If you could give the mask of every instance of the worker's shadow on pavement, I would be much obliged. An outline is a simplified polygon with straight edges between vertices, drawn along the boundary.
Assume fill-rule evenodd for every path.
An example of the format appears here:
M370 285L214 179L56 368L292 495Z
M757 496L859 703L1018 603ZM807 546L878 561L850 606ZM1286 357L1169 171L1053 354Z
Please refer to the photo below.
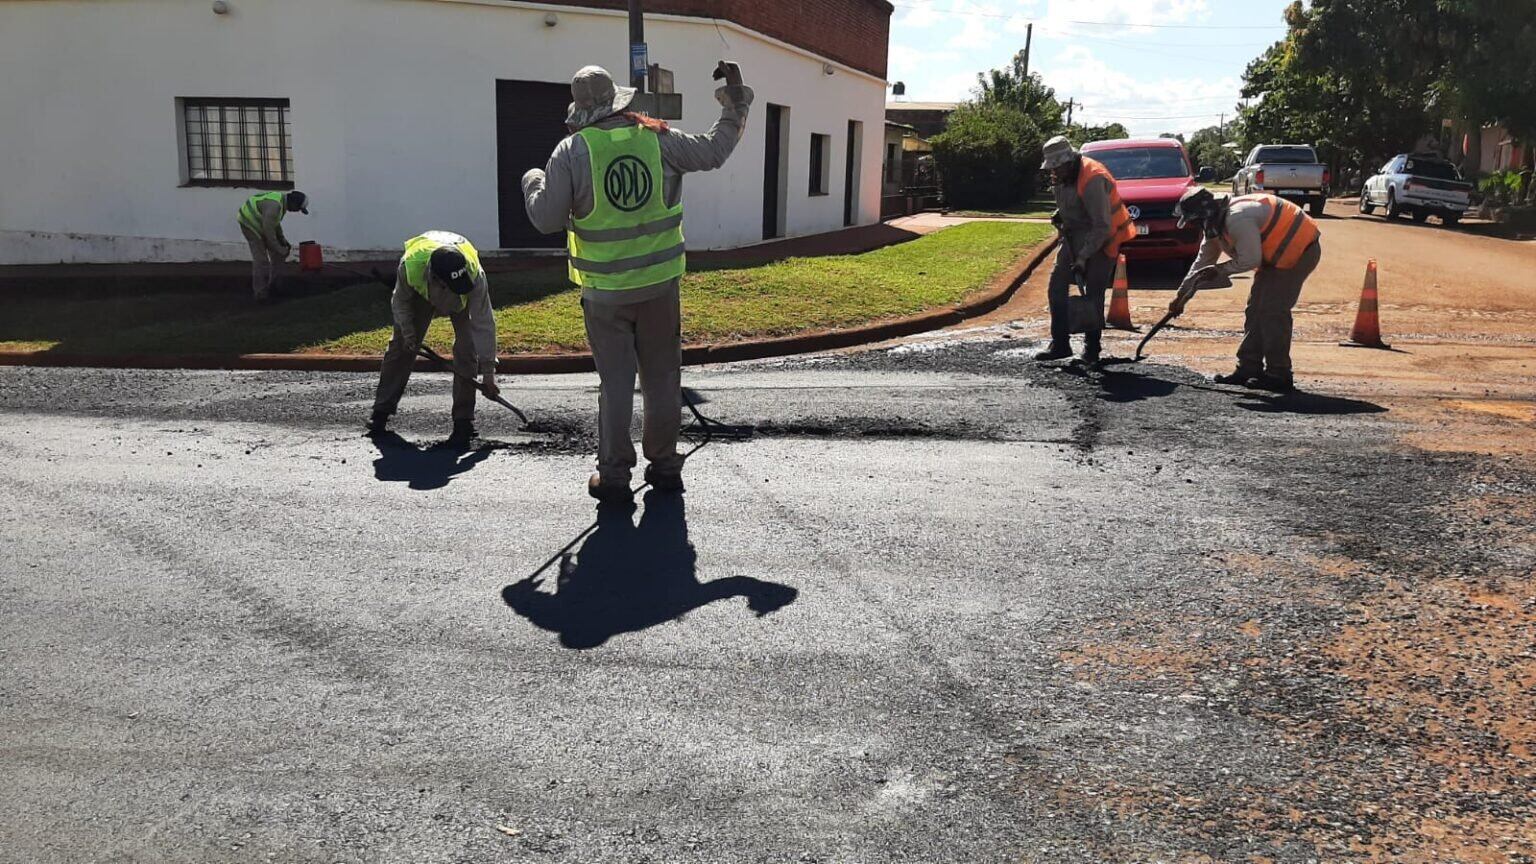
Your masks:
M671 621L710 603L736 597L746 598L747 607L761 618L795 601L799 592L792 587L740 575L700 583L696 573L696 553L689 539L683 495L651 491L645 495L643 514L636 525L633 505L599 505L596 524L576 555L560 554L554 593L541 590L543 569L502 590L503 601L514 611L538 627L558 634L562 646L579 650L596 648L615 635L639 631Z
M1256 413L1312 415L1348 415L1384 413L1388 411L1386 407L1367 401L1330 396L1309 392L1298 391L1287 394L1266 394L1249 392L1241 395L1248 401L1236 402L1238 408Z
M1283 394L1169 380L1133 371L1129 361L1112 361L1097 378L1102 401L1125 403L1171 396L1180 389L1202 391L1237 397L1236 408L1259 413L1314 415L1345 415L1383 413L1389 409L1371 402L1300 391ZM1071 373L1087 377L1086 371Z
M383 482L405 482L413 490L423 491L439 489L447 486L453 477L466 473L490 456L493 448L472 449L468 447L442 442L423 447L406 440L392 430L370 438L380 454L374 462L376 480Z

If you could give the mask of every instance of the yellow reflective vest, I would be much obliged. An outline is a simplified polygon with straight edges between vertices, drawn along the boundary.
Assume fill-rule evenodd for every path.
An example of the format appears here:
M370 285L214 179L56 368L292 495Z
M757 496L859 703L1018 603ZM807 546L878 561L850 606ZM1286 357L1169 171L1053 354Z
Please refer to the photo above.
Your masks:
M661 150L658 134L638 124L612 129L583 128L579 133L588 147L594 202L592 213L573 222L568 234L568 270L571 281L585 288L618 291L640 288L679 278L686 272L682 206L668 207L664 199Z

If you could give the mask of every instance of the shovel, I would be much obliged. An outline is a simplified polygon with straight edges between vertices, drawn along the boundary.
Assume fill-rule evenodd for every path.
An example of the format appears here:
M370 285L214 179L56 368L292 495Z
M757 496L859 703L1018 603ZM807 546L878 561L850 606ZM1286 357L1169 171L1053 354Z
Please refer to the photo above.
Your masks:
M750 440L755 433L755 427L750 425L741 425L725 424L705 416L698 410L697 403L708 401L690 387L683 387L681 392L682 400L689 409L695 418L694 428L702 430L705 444L716 438L727 441L741 441Z
M417 355L431 361L439 368L450 372L457 378L468 383L487 398L507 408L517 416L526 429L531 423L524 413L511 403L500 396L488 393L482 383L471 377L461 373L456 369L444 358L429 347L422 345L417 348Z
M1188 288L1181 288L1175 298L1176 306L1167 313L1146 335L1139 344L1133 362L1140 362L1143 358L1143 350L1156 334L1184 311L1184 306L1194 295L1197 290L1213 290L1232 287L1232 280L1228 277L1211 270L1193 280Z

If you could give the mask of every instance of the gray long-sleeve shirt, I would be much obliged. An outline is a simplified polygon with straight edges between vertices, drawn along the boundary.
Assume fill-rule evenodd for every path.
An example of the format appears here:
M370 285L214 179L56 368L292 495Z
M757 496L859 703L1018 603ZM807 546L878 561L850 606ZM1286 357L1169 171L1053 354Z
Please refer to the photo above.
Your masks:
M544 170L532 169L523 176L522 185L527 213L534 227L545 234L565 230L571 221L591 215L595 205L588 147L580 135L571 134L556 146ZM720 87L714 93L722 108L721 116L706 134L689 134L674 129L659 136L663 166L663 194L666 205L675 207L681 200L682 174L719 168L727 161L743 134L754 95L751 87ZM676 290L679 282L675 279L655 285L627 291L583 290L583 298L589 302L619 304L643 302ZM633 124L617 114L592 125L607 130Z
M1101 251L1111 238L1111 200L1112 184L1106 177L1096 176L1086 184L1085 194L1080 196L1075 182L1067 184L1056 183L1053 188L1056 204L1063 223L1062 230L1075 256L1075 265L1085 267L1091 256Z
M1187 287L1193 284L1195 272L1214 264L1224 252L1231 259L1216 266L1216 271L1227 276L1254 270L1263 263L1262 230L1270 209L1263 201L1237 201L1229 205L1223 229L1214 236L1207 236L1203 239L1194 264L1180 287Z
M479 372L483 375L495 371L497 364L497 341L494 314L489 295L488 279L482 269L475 277L465 310L467 314ZM421 345L425 337L425 323L417 320L412 303L421 296L407 282L405 262L403 258L397 269L397 277L391 303L394 322L411 345ZM459 297L432 274L429 267L425 275L428 286L428 299L438 314L451 316L457 312Z

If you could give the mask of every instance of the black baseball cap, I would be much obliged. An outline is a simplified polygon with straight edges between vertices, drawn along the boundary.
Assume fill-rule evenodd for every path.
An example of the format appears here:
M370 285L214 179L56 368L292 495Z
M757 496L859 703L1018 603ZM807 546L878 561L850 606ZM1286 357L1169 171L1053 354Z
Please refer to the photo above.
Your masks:
M308 216L307 196L305 193L295 190L286 194L285 205L290 212L298 211Z
M433 251L429 264L431 272L456 294L462 295L470 293L474 286L474 281L470 273L467 260L461 251L451 246L443 246Z

